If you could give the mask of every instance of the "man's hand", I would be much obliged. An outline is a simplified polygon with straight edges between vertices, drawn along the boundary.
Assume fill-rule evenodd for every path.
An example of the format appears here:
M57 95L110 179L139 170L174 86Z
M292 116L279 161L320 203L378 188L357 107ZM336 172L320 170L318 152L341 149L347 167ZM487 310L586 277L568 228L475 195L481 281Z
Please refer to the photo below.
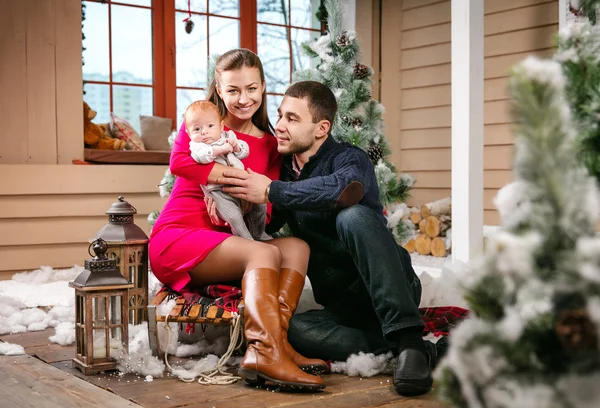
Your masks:
M267 202L266 192L266 188L271 184L271 180L266 176L256 173L249 168L247 170L247 174L242 174L227 170L223 171L223 176L217 179L217 183L225 185L223 191L230 194L235 197L257 204L262 204Z

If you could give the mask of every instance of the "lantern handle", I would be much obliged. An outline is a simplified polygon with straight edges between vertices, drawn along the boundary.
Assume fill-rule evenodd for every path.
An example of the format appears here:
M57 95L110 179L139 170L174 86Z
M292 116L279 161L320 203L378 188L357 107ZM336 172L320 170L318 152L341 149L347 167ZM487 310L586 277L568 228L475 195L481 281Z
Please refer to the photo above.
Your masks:
M92 257L96 257L97 255L96 253L92 254L91 250L92 246L96 243L99 243L104 242L106 245L106 241L101 238L97 238L96 240L92 241L88 247L88 254Z
M119 196L118 199L119 202L125 202L125 200L123 196ZM134 210L137 214L137 209L130 203L128 203Z

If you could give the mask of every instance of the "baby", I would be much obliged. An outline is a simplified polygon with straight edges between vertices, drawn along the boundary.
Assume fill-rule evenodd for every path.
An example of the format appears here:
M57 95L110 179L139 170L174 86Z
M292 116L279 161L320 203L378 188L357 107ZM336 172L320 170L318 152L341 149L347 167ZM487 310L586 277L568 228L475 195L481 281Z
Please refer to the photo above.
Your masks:
M244 141L238 139L233 131L224 131L224 122L216 106L211 102L202 100L193 102L186 110L184 117L186 130L190 138L190 149L192 158L198 163L205 164L215 161L218 163L243 170L244 166L240 160L246 158L249 153L249 145ZM266 217L266 204L253 204L249 212L243 216L240 200L222 191L222 185L216 184L209 184L205 186L201 185L204 194L213 198L220 218L227 222L231 228L233 234L250 240L269 240L273 238L264 232Z

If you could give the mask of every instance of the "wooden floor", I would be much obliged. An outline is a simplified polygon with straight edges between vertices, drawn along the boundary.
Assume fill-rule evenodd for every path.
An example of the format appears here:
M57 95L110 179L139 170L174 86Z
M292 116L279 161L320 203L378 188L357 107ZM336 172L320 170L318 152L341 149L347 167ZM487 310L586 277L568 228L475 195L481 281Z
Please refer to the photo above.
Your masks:
M186 383L174 378L156 378L151 382L145 382L143 377L130 374L119 377L116 373L84 376L70 365L75 349L71 346L62 346L50 342L47 338L55 333L52 329L47 331L0 336L0 341L23 345L27 354L23 356L0 356L0 406L25 408L56 407L104 407L113 408L141 406L146 407L200 407L215 408L234 407L251 408L274 407L380 407L419 408L445 408L435 397L434 392L418 398L405 398L398 395L392 388L390 376L379 376L368 378L349 377L337 374L323 376L328 388L319 393L286 393L252 387L241 381L228 386L207 386L196 383Z

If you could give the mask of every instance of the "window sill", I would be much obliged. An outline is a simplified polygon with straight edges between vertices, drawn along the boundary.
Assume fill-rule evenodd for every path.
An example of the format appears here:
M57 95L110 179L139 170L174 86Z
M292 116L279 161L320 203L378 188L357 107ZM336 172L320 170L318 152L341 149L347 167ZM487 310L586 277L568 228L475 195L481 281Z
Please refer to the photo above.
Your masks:
M128 164L167 165L169 164L170 156L171 151L144 151L122 150L109 150L87 149L84 149L84 161L90 163L113 164Z

